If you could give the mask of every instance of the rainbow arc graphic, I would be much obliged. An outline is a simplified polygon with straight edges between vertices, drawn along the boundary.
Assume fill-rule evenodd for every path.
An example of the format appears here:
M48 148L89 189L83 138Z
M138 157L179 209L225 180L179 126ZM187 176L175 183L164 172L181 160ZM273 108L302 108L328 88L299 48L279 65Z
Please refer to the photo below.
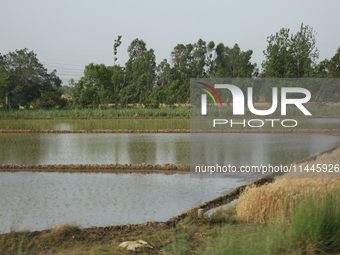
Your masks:
M222 102L220 97L216 90L211 86L207 84L200 82L196 82L198 83L202 85L203 85L211 90L217 97L222 107ZM207 93L213 100L215 104L216 105L217 105L216 101L214 97L211 92L206 89L198 87L200 88L198 89L200 89Z

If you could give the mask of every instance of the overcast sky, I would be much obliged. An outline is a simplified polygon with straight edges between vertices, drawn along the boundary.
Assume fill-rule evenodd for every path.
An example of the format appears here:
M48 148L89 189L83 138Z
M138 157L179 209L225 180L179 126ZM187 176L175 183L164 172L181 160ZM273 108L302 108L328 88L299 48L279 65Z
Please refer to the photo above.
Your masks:
M152 47L155 51L157 64L165 58L170 59L170 53L177 44L195 43L200 38L208 42L212 40L217 44L221 42L230 47L237 43L243 51L253 49L252 63L256 62L259 67L264 59L263 52L267 45L267 37L277 32L282 28L290 28L294 34L298 31L302 22L312 27L317 33L317 46L320 51L320 57L319 61L333 56L340 45L340 14L340 0L279 1L275 0L239 1L205 0L175 0L169 1L157 0L128 0L124 1L106 0L91 1L87 0L0 0L0 54L6 54L10 51L26 48L35 52L38 58L50 71L57 68L57 73L66 86L70 78L77 80L81 77L85 66L91 62L99 64L113 65L113 44L118 35L122 35L122 44L118 49L118 59L117 64L124 65L128 59L127 48L133 39L138 38L145 41L148 49Z

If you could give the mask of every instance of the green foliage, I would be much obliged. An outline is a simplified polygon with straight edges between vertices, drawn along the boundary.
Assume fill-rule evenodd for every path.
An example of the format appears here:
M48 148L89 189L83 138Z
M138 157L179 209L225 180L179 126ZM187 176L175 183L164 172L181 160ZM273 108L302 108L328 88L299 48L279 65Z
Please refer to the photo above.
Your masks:
M316 61L319 57L319 51L316 47L316 33L313 28L307 25L305 27L302 23L299 31L294 35L292 35L291 39L292 47L291 45L294 62L294 67L296 71L296 75L298 78L307 77L311 77L313 74L313 70L316 64Z
M57 75L55 70L50 73L47 73L47 69L39 62L35 53L26 49L18 50L14 52L9 52L8 54L1 56L0 69L0 103L7 105L7 107L16 109L20 106L27 108L35 101L48 101L46 97L47 93L49 98L55 98L49 102L54 107L63 105L58 105L58 103L63 103L60 100L61 93L60 92L61 81ZM44 103L43 105L48 105Z
M0 77L0 95L3 95L0 98L0 105L3 105L7 110L9 107L8 100L8 96L10 92L10 82L8 77L4 74Z
M222 43L208 42L201 39L194 43L176 45L170 55L170 62L166 58L156 66L156 57L153 49L148 49L144 41L137 38L131 42L128 48L129 59L123 67L115 64L118 48L121 44L122 36L118 36L113 45L114 57L114 66L108 66L91 63L85 67L84 76L76 83L71 78L69 86L61 86L61 81L56 74L55 70L49 74L33 53L25 49L12 52L5 55L0 55L0 103L2 109L34 106L36 108L60 108L66 105L72 105L83 108L94 107L105 107L109 104L114 104L115 108L126 107L132 104L142 104L148 108L158 108L161 104L172 105L180 103L188 103L190 95L190 78L255 78L260 74L256 63L251 63L252 50L242 51L237 43L232 47L226 46ZM268 46L264 52L265 60L262 64L263 71L259 76L271 78L300 78L305 77L328 78L340 78L340 46L330 60L326 59L316 64L319 54L316 44L316 33L310 26L301 24L300 30L294 34L290 33L290 29L284 28L267 38ZM335 102L340 100L340 88L338 84L316 87L312 93L316 102ZM271 90L263 91L254 87L256 94L255 100L266 100L271 98ZM62 94L68 100L59 98ZM231 102L229 96L227 103Z
M173 81L170 86L166 89L166 96L167 94L165 101L167 105L172 105L176 103L186 103L188 98L189 98L189 91L186 86L183 86L179 80L175 80L177 81Z
M234 206L230 206L225 209L218 209L209 217L209 221L214 224L221 224L223 223L228 224L232 224L236 223L236 221L233 216L234 216L236 207L233 205Z
M125 78L127 82L126 87L121 90L121 97L123 104L132 103L148 104L151 94L155 85L156 72L156 68L155 55L153 49L147 50L145 41L137 39L132 42L128 48L129 57L130 57L126 65L126 71Z
M212 75L215 77L225 78L244 77L242 78L251 77L256 66L256 64L251 64L250 60L253 52L251 49L245 52L241 51L238 45L239 44L235 44L233 48L230 48L222 43L217 45L215 50L216 54L216 58L213 69Z
M192 238L189 234L184 231L177 233L172 237L171 247L169 252L171 252L171 254L181 255L185 255L189 254L190 250L190 243L192 242Z
M118 60L117 59L116 57L117 53L117 48L120 46L122 42L121 41L122 36L120 36L122 35L118 36L117 40L115 40L114 47L114 61Z
M171 66L170 65L167 61L167 59L164 59L157 67L156 72L157 78L156 76L158 86L162 86L165 88L170 84L173 79L172 76L173 75Z
M262 77L273 78L293 78L312 77L314 69L316 65L316 60L319 56L319 52L316 46L316 41L314 29L306 25L305 27L302 23L300 29L296 34L289 34L291 29L283 28L274 35L269 36L267 39L268 44L267 49L263 52L266 58L262 65L263 70Z
M332 252L334 248L340 249L340 204L337 198L337 194L335 194L328 192L324 198L320 198L319 196L311 195L304 198L298 205L292 216L290 227L289 225L287 235L292 239L303 245L306 240L314 244L317 251Z
M340 78L340 45L339 47L336 52L336 53L332 58L330 61L329 65L329 69L330 77L335 78Z
M44 92L46 91L42 91L39 98L37 98L33 100L31 105L36 109L50 109L55 107L58 106L58 108L62 108L66 106L67 102L66 99L60 97L60 95L56 93L50 91Z
M83 107L94 106L98 106L101 104L107 104L115 102L118 96L119 89L123 87L124 79L124 69L119 66L111 67L107 67L103 64L100 65L92 63L85 67L84 75L74 87L72 97L75 103Z

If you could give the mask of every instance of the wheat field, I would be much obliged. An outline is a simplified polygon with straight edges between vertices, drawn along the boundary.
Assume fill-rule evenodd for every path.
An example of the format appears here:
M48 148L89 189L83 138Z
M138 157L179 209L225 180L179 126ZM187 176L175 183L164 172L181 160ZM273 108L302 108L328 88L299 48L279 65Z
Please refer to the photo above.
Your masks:
M236 218L241 221L249 223L254 222L268 222L276 220L284 216L289 216L297 202L302 200L308 196L314 196L322 200L327 194L331 194L336 200L340 194L340 173L338 172L329 173L304 171L303 173L292 173L286 174L281 177L276 179L270 184L259 187L248 187L241 196L236 206ZM319 156L313 161L303 163L298 165L304 168L308 163L310 168L312 165L321 164L334 165L340 163L340 148L335 149L337 150Z

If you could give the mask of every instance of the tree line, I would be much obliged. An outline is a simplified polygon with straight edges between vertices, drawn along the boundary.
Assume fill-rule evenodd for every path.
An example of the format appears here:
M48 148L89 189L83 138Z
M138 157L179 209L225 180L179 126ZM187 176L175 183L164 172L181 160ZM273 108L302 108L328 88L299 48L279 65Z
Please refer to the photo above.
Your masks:
M222 43L216 44L212 40L208 43L200 38L195 44L177 44L171 53L170 62L166 58L157 65L154 50L148 49L145 42L138 38L132 41L127 51L129 58L124 66L117 65L109 66L91 63L85 67L84 74L77 83L72 78L69 85L62 86L56 71L49 73L38 60L35 54L27 49L19 50L0 56L0 104L8 108L18 108L19 106L39 108L64 107L83 107L113 104L118 107L125 107L129 104L143 104L147 107L157 107L161 104L172 105L176 103L189 103L190 78L253 78L257 77L270 78L340 78L340 46L330 60L326 59L318 63L319 51L316 46L316 34L312 27L301 24L300 30L294 34L289 29L285 28L267 38L268 45L264 53L265 59L262 64L262 72L256 64L251 62L253 50L242 51L237 43L232 47L227 46ZM327 90L331 101L340 100L340 85ZM116 61L117 51L121 43L121 35L114 43L114 61ZM61 96L67 94L69 99Z

